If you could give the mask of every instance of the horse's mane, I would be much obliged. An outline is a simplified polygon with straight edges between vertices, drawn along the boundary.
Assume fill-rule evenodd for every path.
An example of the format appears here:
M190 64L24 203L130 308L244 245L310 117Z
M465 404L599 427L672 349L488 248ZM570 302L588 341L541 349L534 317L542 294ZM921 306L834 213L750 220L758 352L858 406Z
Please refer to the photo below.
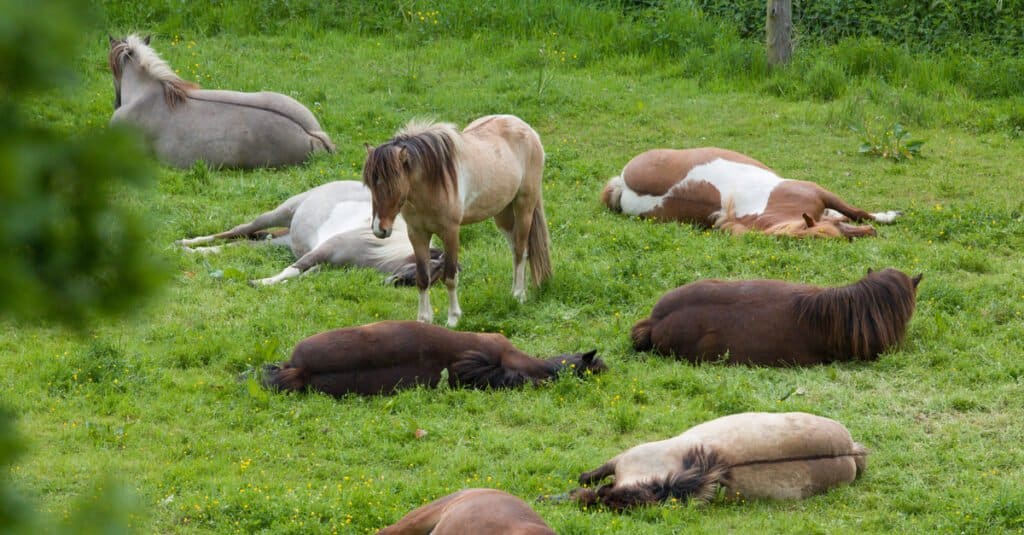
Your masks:
M123 40L112 41L108 59L111 70L116 79L120 80L123 73L123 64L128 59L133 59L142 70L161 83L168 106L172 108L186 100L187 91L199 88L198 84L180 78L173 70L166 61L161 58L154 49L149 46L144 39L135 34L130 34Z
M452 365L452 371L460 384L474 388L510 388L536 381L521 371L502 367L500 363L500 357L494 356L478 351L470 350L459 355ZM551 370L553 375L555 370Z
M844 355L849 355L856 359L871 360L890 347L902 342L907 326L915 308L916 287L914 281L894 268L870 273L858 282L843 287L820 289L797 297L795 304L797 321L823 334L832 350Z
M392 178L400 175L403 168L419 168L427 182L434 188L439 187L446 191L457 186L456 158L459 152L461 136L453 124L421 120L412 120L390 140L370 151L363 174L366 185L384 194L397 194L397 185ZM370 184L370 177L382 178L380 184Z

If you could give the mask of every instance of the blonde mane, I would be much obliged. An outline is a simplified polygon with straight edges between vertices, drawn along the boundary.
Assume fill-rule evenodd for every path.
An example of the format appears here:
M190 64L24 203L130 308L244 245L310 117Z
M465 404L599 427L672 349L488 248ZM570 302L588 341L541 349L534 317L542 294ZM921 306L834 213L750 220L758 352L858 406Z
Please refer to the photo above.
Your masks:
M183 103L187 97L187 91L199 88L198 84L180 78L169 65L156 51L147 44L145 39L136 34L130 34L124 40L112 41L109 58L110 67L116 79L120 80L123 73L123 65L129 59L134 60L141 70L154 79L160 82L164 90L165 98L169 107L173 108L178 104Z

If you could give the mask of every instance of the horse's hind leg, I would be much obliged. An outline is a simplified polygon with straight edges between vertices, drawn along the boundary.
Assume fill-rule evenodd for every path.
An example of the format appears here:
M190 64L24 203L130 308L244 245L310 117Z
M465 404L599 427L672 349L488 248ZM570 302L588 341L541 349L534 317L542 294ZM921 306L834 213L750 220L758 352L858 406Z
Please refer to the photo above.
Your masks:
M827 210L833 210L849 218L854 221L874 221L885 224L894 222L898 217L902 215L902 212L893 210L876 213L870 213L847 203L837 195L829 191L821 188L821 196L826 208L826 215L830 215Z
M289 227L296 209L305 198L308 191L290 198L272 210L259 215L252 221L238 225L226 231L210 235L178 240L175 244L185 247L189 247L223 239L234 239L244 237L254 237L258 231L274 227Z
M583 472L579 477L578 481L580 485L592 485L615 473L615 462L612 460L593 470L588 472Z
M533 218L533 213L531 209L524 222L524 214L517 210L518 200L495 216L495 221L497 225L503 232L509 244L513 257L513 271L512 292L514 297L522 304L526 299L526 284L525 280L527 257L527 247L530 228Z

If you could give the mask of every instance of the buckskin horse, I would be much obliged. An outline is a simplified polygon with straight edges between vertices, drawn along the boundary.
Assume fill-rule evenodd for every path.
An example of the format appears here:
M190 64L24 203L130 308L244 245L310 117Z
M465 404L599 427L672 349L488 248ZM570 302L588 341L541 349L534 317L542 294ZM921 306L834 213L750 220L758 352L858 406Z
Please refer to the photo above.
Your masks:
M725 149L709 147L683 150L657 149L642 153L628 162L620 175L611 178L602 192L602 201L613 211L663 221L681 221L707 228L719 228L737 235L754 229L768 234L804 237L842 237L851 238L876 235L875 229L869 225L851 225L849 221L892 222L902 214L897 211L870 213L847 203L835 194L812 182L784 179L764 164L748 156Z
M423 386L436 387L442 379L443 370L448 370L448 386L475 388L507 388L539 383L565 372L583 376L604 371L606 367L603 361L595 356L596 350L581 354L564 355L546 359L534 358L519 350L502 334L460 332L429 324L412 321L383 321L362 326L341 328L314 335L299 342L288 361L279 366L268 366L264 371L264 384L271 388L296 391L315 390L339 397L351 393L366 395L386 394L399 389Z
M275 276L251 281L255 284L269 285L286 281L324 264L339 266L350 265L373 268L389 275L386 282L398 285L412 285L415 281L415 258L407 237L404 220L397 218L394 225L394 233L388 240L377 239L369 229L372 213L370 192L364 185L355 181L335 181L314 188L291 197L273 209L258 216L253 220L216 234L182 239L174 242L188 252L215 253L221 251L221 246L196 246L220 240L248 239L244 242L235 241L230 243L268 243L290 247L297 261ZM443 253L439 250L431 248L430 279L435 282L440 277Z
M111 124L126 124L140 129L160 160L174 167L186 168L201 160L214 167L274 167L302 163L314 150L334 151L334 146L312 113L303 105L286 95L270 92L248 93L220 90L202 90L197 84L181 79L149 45L150 39L131 34L124 39L110 38L109 65L114 78L115 102Z
M539 285L551 275L548 231L542 201L542 177L545 154L538 135L527 123L512 115L492 115L477 119L460 132L451 124L412 121L400 130L394 138L375 148L369 146L362 177L373 194L373 232L382 239L390 235L394 219L400 212L408 224L409 237L416 255L419 295L418 320L429 323L434 319L428 292L429 280L427 276L428 248L432 234L440 236L445 252L444 280L449 293L448 326L455 326L462 314L457 295L458 278L459 230L461 225L474 223L492 217L507 239L513 254L512 295L522 303L526 298L525 268L528 258L534 284Z
M723 417L700 424L673 438L638 445L614 457L596 469L579 475L579 485L592 485L614 475L614 481L597 489L579 488L569 493L569 497L584 505L601 504L615 510L644 505L651 505L673 499L707 502L714 497L719 487L724 487L727 499L754 499L799 500L854 481L865 469L867 450L853 440L848 430L837 421L806 413L742 413Z
M459 535L475 533L501 535L555 535L555 533L531 507L516 496L494 489L474 488L459 491L443 497L412 511L396 523L379 531L377 535Z
M849 360L874 360L886 350L901 343L915 307L916 291L923 275L910 277L898 270L889 268L879 271L870 271L859 281L844 287L824 288L775 280L726 281L711 279L694 282L669 291L655 305L650 316L637 322L630 332L634 348L639 351L650 350L694 362L723 359L728 363L771 366L806 365Z

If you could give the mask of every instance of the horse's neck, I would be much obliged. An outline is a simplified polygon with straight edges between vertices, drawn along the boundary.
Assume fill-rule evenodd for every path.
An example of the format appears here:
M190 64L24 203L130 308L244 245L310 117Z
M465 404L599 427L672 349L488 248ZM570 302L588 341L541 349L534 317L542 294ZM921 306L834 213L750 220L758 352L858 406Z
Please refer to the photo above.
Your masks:
M122 77L121 84L121 100L123 107L143 99L153 94L162 95L163 91L162 83L151 76L134 63L129 62L125 67Z

